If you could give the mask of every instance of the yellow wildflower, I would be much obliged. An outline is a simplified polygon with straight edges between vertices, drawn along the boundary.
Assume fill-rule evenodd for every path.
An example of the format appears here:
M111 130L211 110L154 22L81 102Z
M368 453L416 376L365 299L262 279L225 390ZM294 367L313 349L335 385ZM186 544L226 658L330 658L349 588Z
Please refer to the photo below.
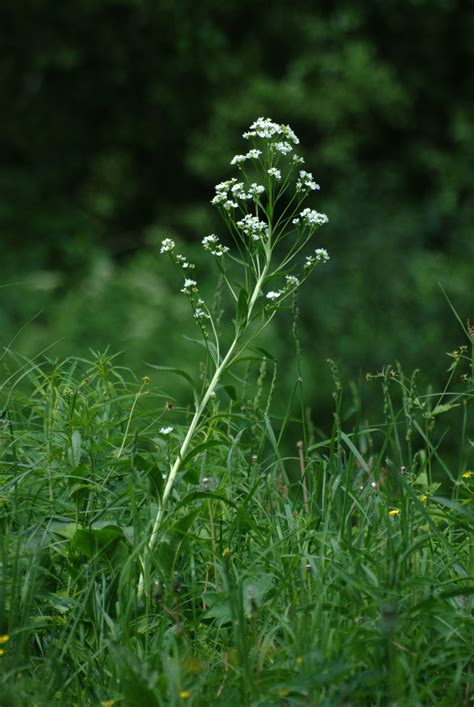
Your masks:
M5 650L4 649L0 649L0 657L4 655L5 654Z
M400 514L400 510L398 509L393 509L388 512L389 517L390 516L396 516Z
M470 470L463 473L463 478L468 479L474 476L474 471Z
M225 547L223 551L222 552L222 557L225 557L231 554L231 551L229 547Z
M187 690L181 690L179 693L179 697L184 700L189 698L191 695L191 691Z
M0 635L0 645L3 644L7 643L10 639L10 636L7 634L3 634L5 635Z
M428 499L428 496L426 495L421 495L419 498L420 502L422 503L426 503Z
M295 661L297 665L301 665L303 662L303 657L301 656L297 656L295 660Z

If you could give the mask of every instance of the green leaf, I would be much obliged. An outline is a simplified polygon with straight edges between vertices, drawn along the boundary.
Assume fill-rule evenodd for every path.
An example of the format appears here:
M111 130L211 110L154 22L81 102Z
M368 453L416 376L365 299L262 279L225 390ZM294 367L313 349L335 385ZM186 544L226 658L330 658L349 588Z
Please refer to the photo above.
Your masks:
M181 467L183 467L194 457L212 447L225 446L225 441L209 440L202 443L193 448L183 459L181 463Z
M462 506L459 502L443 497L435 496L431 496L429 501L435 502L459 513L465 516L474 521L474 514L469 509Z
M91 558L102 550L118 540L124 538L124 534L122 528L112 523L99 523L95 524L96 527L77 529L71 539L71 549L78 551L87 557Z
M370 473L370 469L358 450L350 439L345 433L341 432L341 438L349 448L354 455L358 461L360 465L366 473Z
M194 381L191 375L184 370L173 367L165 366L161 365L145 364L154 369L161 371L175 374L187 381L191 386L193 391L195 403L197 406L198 402L198 396L196 390Z
M431 418L440 415L460 406L461 405L459 403L443 404L435 406L435 408L429 412L425 413L424 416L426 418Z

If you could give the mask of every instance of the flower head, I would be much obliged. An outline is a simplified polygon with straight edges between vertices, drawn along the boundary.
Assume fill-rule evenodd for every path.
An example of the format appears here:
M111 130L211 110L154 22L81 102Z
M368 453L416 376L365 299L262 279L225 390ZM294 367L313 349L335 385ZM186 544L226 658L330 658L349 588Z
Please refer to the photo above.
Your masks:
M247 139L256 137L266 139L271 139L277 137L283 137L286 141L294 144L298 144L299 140L293 131L288 125L278 124L268 118L260 117L250 126L249 130L243 133L243 137Z
M172 239L168 238L167 238L162 241L160 252L162 254L167 252L171 252L175 247L175 243Z
M185 279L184 285L182 289L181 290L182 293L189 295L197 291L197 287L196 286L197 284L195 280L189 279Z
M277 180L281 180L281 171L278 169L274 167L270 168L267 171L268 174L273 177Z
M327 250L322 248L319 248L315 250L313 255L307 257L304 266L304 270L311 268L320 262L326 262L330 259Z
M278 299L283 293L284 292L280 290L278 291L271 291L266 294L266 298L273 301L274 300Z
M320 213L313 209L306 208L300 213L299 217L294 218L291 222L295 225L314 226L320 226L328 223L328 218L326 214Z
M219 238L215 234L211 234L203 238L202 242L204 250L209 251L213 255L217 257L222 257L225 253L229 252L229 248L220 244Z
M173 427L169 426L165 426L167 427L162 427L159 429L159 433L163 435L168 435L173 431Z
M299 178L296 184L296 191L302 191L319 190L320 186L316 183L311 173L304 170L300 170L299 174Z
M256 241L259 241L262 237L266 237L268 234L268 224L262 221L260 221L258 217L246 214L243 219L237 222L237 227L242 230L244 234Z

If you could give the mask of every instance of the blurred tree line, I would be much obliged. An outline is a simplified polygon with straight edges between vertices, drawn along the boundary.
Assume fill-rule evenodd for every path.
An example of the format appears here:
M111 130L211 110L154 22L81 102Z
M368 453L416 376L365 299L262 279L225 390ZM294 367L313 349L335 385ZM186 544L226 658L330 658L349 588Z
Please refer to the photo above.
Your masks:
M300 137L306 161L322 188L314 206L331 217L318 243L331 251L331 261L305 289L300 300L306 375L313 401L325 400L331 385L324 360L331 355L349 378L399 359L408 369L419 365L436 384L449 364L443 353L462 342L462 334L438 286L441 282L462 316L474 318L472 177L474 166L474 7L470 0L408 0L274 1L271 5L245 0L83 0L78 4L18 0L2 4L0 11L1 55L0 207L1 285L18 283L2 289L0 320L3 347L19 332L15 346L30 355L53 343L52 355L77 353L91 347L125 351L125 360L135 366L185 355L178 328L187 313L175 277L158 256L158 241L170 235L193 249L204 280L207 266L198 253L201 237L221 227L209 202L215 183L230 174L229 159L241 149L240 133L260 114L291 125ZM289 321L282 316L268 336L281 359L291 356L285 335Z

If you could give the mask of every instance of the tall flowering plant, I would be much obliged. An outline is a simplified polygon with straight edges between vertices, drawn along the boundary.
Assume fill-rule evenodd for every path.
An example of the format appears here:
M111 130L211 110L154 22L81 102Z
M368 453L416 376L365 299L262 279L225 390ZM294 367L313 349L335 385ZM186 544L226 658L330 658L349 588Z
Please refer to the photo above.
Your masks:
M237 171L237 175L216 185L211 203L219 210L227 231L225 240L215 234L204 236L201 247L211 256L222 275L235 306L234 333L232 341L223 349L211 311L201 296L194 274L195 266L184 256L176 252L175 242L168 238L162 241L161 253L167 254L181 273L183 280L181 291L189 300L195 321L202 331L213 365L211 376L201 396L195 398L195 410L183 441L166 478L164 489L147 546L144 561L157 542L167 503L184 459L187 455L208 404L223 376L249 344L268 323L283 304L304 282L316 266L327 261L330 257L324 248L308 250L308 245L316 230L328 222L326 215L308 207L302 208L304 201L320 188L311 173L302 168L305 160L294 151L300 140L288 125L279 124L267 118L258 118L243 135L249 146L247 153L234 155L230 163ZM143 594L144 580L143 573L140 579L139 593ZM240 274L240 280L235 277L236 266ZM232 265L232 278L228 275Z

